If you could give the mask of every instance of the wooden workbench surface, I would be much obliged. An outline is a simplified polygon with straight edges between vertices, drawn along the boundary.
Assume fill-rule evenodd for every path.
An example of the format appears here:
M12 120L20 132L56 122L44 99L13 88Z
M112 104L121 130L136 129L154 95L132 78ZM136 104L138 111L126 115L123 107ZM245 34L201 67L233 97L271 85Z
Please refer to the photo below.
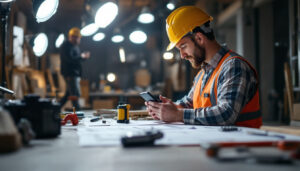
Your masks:
M300 127L292 126L263 126L259 129L270 131L272 131L276 132L289 134L294 135L300 136Z
M62 133L58 138L42 140L32 140L30 147L23 147L17 152L5 154L0 154L0 171L44 171L48 170L63 171L69 170L76 171L86 171L101 170L106 171L110 170L135 171L157 171L161 170L165 171L178 170L182 171L193 170L201 170L224 171L228 170L233 171L237 170L250 171L257 171L261 170L266 171L270 170L271 171L282 170L286 171L293 170L298 170L300 166L300 162L297 162L292 165L260 164L240 162L218 162L215 160L207 157L204 150L197 146L190 147L166 146L142 148L131 148L127 149L120 146L116 147L92 147L84 148L79 146L76 127L72 128L62 128ZM259 148L259 151L266 153L272 153L273 148Z

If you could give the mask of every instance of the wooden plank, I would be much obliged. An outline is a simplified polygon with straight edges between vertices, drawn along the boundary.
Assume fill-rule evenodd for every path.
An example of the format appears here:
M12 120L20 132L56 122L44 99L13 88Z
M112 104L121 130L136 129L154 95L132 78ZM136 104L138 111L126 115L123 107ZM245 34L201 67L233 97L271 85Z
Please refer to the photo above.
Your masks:
M293 106L293 115L291 119L292 120L296 121L300 121L300 103L294 103Z
M60 71L56 71L58 84L58 97L60 98L64 96L67 88L66 83Z
M26 77L27 70L22 68L14 68L12 71L11 83L12 89L15 93L15 97L18 99L22 99L24 95L28 94L29 88L29 86L27 82L25 77Z
M10 75L11 69L9 67L5 66L6 79L7 87L8 89L12 89Z
M14 123L12 118L8 113L1 110L0 113L0 153L3 152L9 152L14 151L20 148L22 144L21 141L21 136L18 131Z
M54 83L53 76L49 68L48 70L47 68L46 72L49 84L50 84L51 89L50 96L53 96L53 98L56 94L56 87Z
M89 87L89 80L81 80L80 83L81 97L84 98L85 102L85 104L88 104L89 102L89 90L90 92Z
M261 126L260 129L263 130L276 132L280 133L284 133L294 135L300 136L300 127L292 126Z
M284 64L284 71L285 85L287 93L288 99L288 103L290 114L290 118L293 118L293 107L294 99L293 92L291 73L289 65L286 61Z
M94 112L94 116L99 116L103 114L110 114L117 115L117 109L98 109L97 109L95 114ZM134 116L149 116L148 111L146 110L129 110L129 114L131 117Z
M104 100L95 99L92 103L93 109L112 109L116 107L116 105L115 107L116 101L113 99L108 99Z
M31 70L29 73L29 77L31 81L31 87L33 91L34 94L38 94L39 95L43 98L45 98L46 94L46 81L45 76L43 71L35 70Z
M284 103L283 107L284 111L283 114L285 118L287 118L289 114L289 111L288 98L286 89L284 89L284 101L283 105Z

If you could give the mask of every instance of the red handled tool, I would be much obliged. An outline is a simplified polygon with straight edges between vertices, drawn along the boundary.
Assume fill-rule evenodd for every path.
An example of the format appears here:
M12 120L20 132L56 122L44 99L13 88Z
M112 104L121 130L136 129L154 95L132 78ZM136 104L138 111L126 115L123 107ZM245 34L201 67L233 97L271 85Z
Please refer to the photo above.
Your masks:
M235 147L276 147L281 150L287 150L294 151L291 155L290 157L295 159L299 159L300 157L300 141L278 141L274 142L270 141L266 141L264 142L225 142L206 144L201 144L201 147L205 149L206 151L206 155L213 158L218 158L219 156L219 152L222 148Z
M75 111L75 107L73 107L73 114L67 114L61 122L61 125L65 125L69 119L71 121L72 125L77 125L79 122L79 120Z

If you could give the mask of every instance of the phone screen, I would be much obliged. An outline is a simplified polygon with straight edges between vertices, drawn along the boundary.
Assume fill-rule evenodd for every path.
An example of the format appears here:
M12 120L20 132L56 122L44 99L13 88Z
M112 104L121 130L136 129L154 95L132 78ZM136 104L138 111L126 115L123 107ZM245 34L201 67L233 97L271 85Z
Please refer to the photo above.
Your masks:
M162 101L157 97L153 95L149 92L144 92L140 93L140 95L145 101L149 101L160 102Z

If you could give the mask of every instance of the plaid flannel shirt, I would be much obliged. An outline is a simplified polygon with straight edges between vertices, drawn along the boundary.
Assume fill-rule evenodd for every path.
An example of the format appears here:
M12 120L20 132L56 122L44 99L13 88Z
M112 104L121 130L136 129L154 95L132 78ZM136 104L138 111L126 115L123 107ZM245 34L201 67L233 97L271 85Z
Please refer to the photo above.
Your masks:
M223 67L220 73L218 82L217 87L217 105L209 107L193 109L193 96L196 84L194 78L194 85L188 94L181 99L176 102L177 104L184 108L184 115L183 119L185 124L215 125L233 125L237 119L238 115L243 108L251 99L254 95L256 91L258 82L254 73L247 63L237 58L234 58L224 63ZM207 63L204 63L202 66L205 72L202 80L197 81L202 81L202 85L201 90L202 91L209 78L218 64L221 59L229 50L224 46L222 46L218 53Z

